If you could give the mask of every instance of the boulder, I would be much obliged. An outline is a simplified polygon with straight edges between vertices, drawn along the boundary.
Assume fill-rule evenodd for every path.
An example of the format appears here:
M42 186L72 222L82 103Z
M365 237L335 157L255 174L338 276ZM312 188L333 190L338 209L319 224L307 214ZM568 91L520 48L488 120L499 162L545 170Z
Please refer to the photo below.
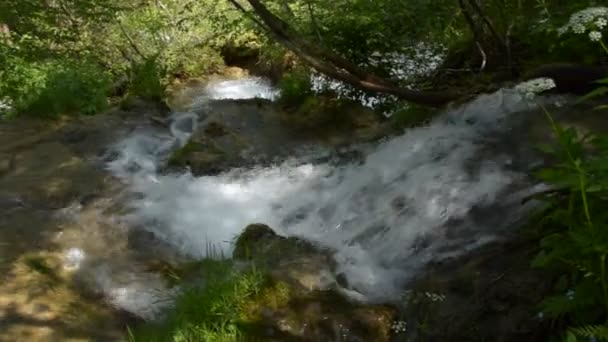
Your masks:
M335 263L332 257L332 252L297 238L280 236L269 227L263 224L251 224L237 239L233 256L237 261L252 262L262 270L267 272L269 279L267 285L257 297L245 309L248 322L252 322L246 328L251 337L266 341L368 341L389 341L396 310L390 306L364 304L349 299L342 294L337 287L333 273Z
M14 156L12 169L7 172L0 179L0 188L4 191L15 193L26 202L30 202L44 207L55 208L65 207L80 196L96 192L103 185L103 173L95 169L85 161L73 153L65 146L57 142L39 143L30 149L17 151Z

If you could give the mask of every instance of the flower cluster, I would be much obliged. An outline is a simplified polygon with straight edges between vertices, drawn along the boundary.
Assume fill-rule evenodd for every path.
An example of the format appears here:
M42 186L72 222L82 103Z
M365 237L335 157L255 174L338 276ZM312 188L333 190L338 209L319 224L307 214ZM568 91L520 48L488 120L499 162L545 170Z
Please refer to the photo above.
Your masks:
M538 78L534 79L518 84L515 88L515 90L525 95L526 99L533 99L536 95L548 90L552 89L556 87L554 80L549 78Z
M392 323L391 328L392 331L397 334L402 333L407 331L407 323L404 321L396 321Z
M576 34L583 34L589 31L588 35L590 40L596 42L602 40L602 35L601 31L608 26L608 7L591 7L575 13L571 15L568 23L562 27L558 29L558 33L560 36L570 31Z
M407 301L411 301L413 303L419 303L424 301L437 302L443 302L447 297L443 294L428 292L416 292L409 290L403 292L403 299Z
M425 291L424 296L432 302L441 302L445 300L446 296L442 294L433 293L427 292L426 293Z
M10 99L6 98L2 99L0 99L0 113L7 112L8 112L13 109L12 108Z

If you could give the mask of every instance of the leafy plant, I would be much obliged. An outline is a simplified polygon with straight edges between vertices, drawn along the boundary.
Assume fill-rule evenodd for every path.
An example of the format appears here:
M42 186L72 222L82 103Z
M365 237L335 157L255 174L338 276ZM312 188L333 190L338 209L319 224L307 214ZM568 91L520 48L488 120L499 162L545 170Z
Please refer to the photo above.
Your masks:
M142 63L134 66L131 71L132 76L129 88L130 95L135 95L145 99L156 100L162 99L165 89L164 83L161 77L163 73L157 61L157 57L147 59Z
M50 117L66 114L83 114L87 115L96 113L108 107L106 97L110 87L110 77L95 64L85 61L81 62L63 59L56 59L40 62L29 62L23 58L16 57L8 59L10 71L5 70L0 73L5 81L0 85L0 89L10 101L12 108L8 115L14 115L24 113L35 116Z
M146 325L137 329L129 329L128 334L129 341L134 342L139 341L150 342L157 341L161 342L172 341L178 342L185 341L235 341L242 337L242 329L240 325L243 315L242 310L251 298L255 297L262 288L264 281L263 275L254 269L242 272L235 270L230 260L219 260L205 259L199 263L203 282L202 286L186 288L177 300L174 308L165 321L159 324Z
M283 76L278 86L280 90L280 102L286 105L295 106L303 103L308 97L312 95L312 85L310 75L307 71L300 69L295 69Z
M557 198L553 196L548 198L556 204L545 219L554 226L564 228L547 236L541 240L541 251L533 261L533 265L539 267L559 267L565 270L567 282L570 288L566 293L546 298L542 304L543 312L553 319L563 318L568 319L575 328L570 328L567 333L567 341L576 341L578 337L586 336L594 332L604 332L608 327L605 323L596 329L596 325L605 322L608 317L608 275L606 271L608 252L608 213L604 210L608 203L608 137L581 136L573 129L564 129L554 121L549 112L545 108L545 113L558 140L558 148L545 147L544 151L553 155L559 162L553 166L539 172L540 178L558 187L563 194ZM595 338L602 338L603 334L597 334Z

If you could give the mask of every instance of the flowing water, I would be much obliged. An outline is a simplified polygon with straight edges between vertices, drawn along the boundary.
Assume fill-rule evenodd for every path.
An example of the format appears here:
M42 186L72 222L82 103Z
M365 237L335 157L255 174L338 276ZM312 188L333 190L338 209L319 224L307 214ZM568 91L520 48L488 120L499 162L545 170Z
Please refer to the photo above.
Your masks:
M159 171L172 150L183 144L199 122L205 121L208 102L217 99L262 97L273 99L277 93L267 84L255 78L214 84L201 91L193 106L193 111L173 114L170 133L149 128L137 130L115 146L117 156L107 167L123 181L136 196L130 200L129 223L147 230L180 252L193 257L203 257L211 254L209 248L230 255L234 238L250 223L266 223L285 236L298 236L335 250L339 272L344 274L351 289L370 300L395 298L403 288L403 284L428 262L460 254L508 234L531 209L520 202L533 184L527 175L532 158L523 151L517 130L531 105L515 92L507 89L483 96L459 108L448 111L426 126L409 130L400 136L389 139L370 148L364 161L335 164L305 162L306 158L293 158L272 166L233 170L216 176L193 177L190 173L168 174Z

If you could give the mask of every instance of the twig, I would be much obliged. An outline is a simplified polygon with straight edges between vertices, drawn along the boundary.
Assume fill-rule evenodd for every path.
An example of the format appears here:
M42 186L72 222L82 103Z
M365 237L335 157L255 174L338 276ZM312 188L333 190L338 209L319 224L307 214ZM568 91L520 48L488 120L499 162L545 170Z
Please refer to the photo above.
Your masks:
M483 48L479 42L480 41L476 41L476 45L483 59L479 70L481 72L485 69L487 61L487 56Z

